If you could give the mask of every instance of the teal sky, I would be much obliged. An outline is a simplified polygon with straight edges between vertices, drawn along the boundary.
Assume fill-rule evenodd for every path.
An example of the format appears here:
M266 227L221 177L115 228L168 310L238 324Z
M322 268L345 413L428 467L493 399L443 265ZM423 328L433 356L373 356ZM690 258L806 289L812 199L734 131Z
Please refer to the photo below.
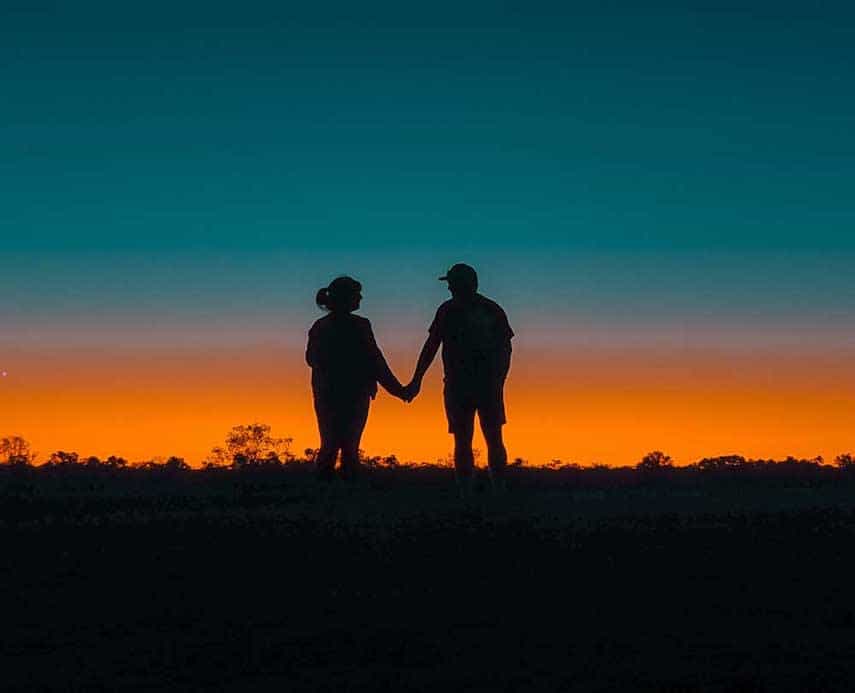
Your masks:
M462 258L481 269L485 291L510 305L519 322L534 324L557 308L580 323L687 320L720 324L834 325L855 313L851 262L855 254L855 11L847 3L607 3L457 2L413 7L406 3L206 3L20 3L4 3L0 15L2 233L4 265L0 314L26 325L94 314L119 322L150 314L162 320L213 322L221 315L296 314L301 336L315 289L337 273L352 272L366 283L366 311L413 315L419 325L444 295L433 277L448 264Z

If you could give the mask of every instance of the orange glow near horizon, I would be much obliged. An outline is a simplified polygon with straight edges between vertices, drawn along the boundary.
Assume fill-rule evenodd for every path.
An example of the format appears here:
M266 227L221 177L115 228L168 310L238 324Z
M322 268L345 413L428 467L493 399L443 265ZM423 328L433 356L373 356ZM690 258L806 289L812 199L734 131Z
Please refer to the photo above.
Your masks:
M539 465L553 459L586 464L633 465L648 451L661 448L682 465L706 456L736 453L750 457L823 456L828 460L855 447L852 423L855 412L855 383L851 353L645 350L611 348L554 352L517 346L506 393L509 422L506 432L509 454ZM104 352L90 348L30 351L20 354L1 383L0 436L21 435L31 442L42 462L53 450L74 450L83 455L121 455L132 461L177 455L197 466L233 425L259 421L271 424L274 435L294 437L293 452L318 445L308 378L301 353L268 346L253 349L127 349ZM370 454L396 454L401 460L434 462L449 455L452 446L441 405L441 364L434 363L420 398L408 406L381 392L373 406L362 447ZM394 354L388 354L391 366L403 379L411 372L414 356Z

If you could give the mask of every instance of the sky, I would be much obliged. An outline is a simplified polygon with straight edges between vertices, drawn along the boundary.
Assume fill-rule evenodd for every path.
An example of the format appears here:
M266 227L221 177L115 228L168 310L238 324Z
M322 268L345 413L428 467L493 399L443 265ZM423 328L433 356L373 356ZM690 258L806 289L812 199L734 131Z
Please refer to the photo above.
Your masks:
M363 308L396 374L407 381L435 309L449 294L436 278L454 262L467 261L479 270L482 291L503 305L517 334L507 392L509 453L536 463L552 460L630 465L655 448L683 463L730 452L759 457L834 455L854 448L855 194L855 10L845 3L567 2L365 3L68 3L5 1L0 9L0 183L0 435L23 435L44 457L58 449L142 459L178 454L197 464L234 424L267 421L299 451L318 445L304 351L307 328L320 316L313 294L338 274L352 274L364 284ZM437 362L419 399L409 406L380 394L363 440L366 452L434 462L449 455Z

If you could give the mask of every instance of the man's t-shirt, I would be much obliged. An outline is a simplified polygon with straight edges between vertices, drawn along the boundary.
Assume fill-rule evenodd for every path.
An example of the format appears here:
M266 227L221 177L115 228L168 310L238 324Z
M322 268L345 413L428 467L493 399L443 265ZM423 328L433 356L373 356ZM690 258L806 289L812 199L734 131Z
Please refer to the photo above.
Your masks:
M430 333L442 340L442 354L446 384L470 387L486 387L502 384L507 373L511 349L510 340L514 335L503 309L493 301L477 293L470 298L463 299L456 297L441 304L429 329Z

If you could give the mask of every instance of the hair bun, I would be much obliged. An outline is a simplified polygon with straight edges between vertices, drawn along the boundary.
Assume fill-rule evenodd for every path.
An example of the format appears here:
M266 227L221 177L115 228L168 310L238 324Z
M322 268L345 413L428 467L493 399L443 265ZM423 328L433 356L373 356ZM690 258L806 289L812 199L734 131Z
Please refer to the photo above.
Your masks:
M316 295L316 304L320 307L324 308L329 306L329 291L327 287L319 289Z

